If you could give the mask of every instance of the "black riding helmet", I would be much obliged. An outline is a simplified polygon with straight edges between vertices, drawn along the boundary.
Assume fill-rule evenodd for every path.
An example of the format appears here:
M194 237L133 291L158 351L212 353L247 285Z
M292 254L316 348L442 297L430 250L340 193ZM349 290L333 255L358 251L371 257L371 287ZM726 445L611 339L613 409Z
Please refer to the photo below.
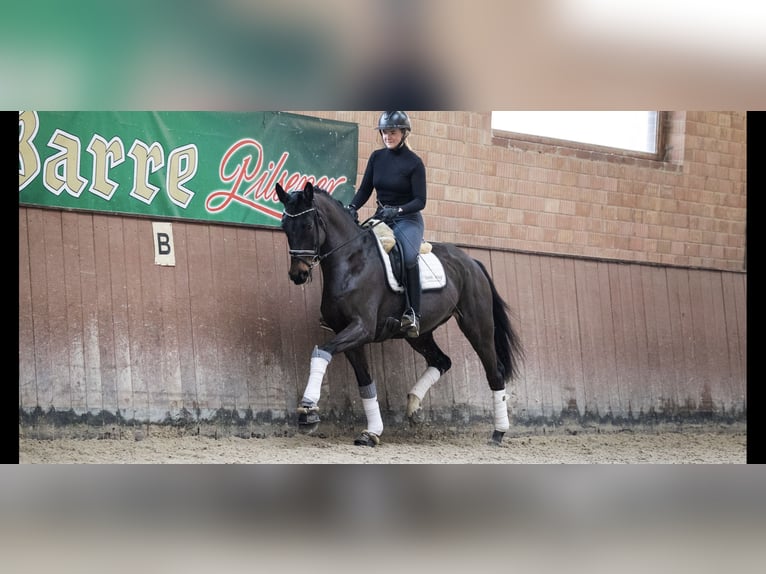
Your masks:
M377 129L379 130L400 128L406 131L411 131L411 123L408 115L403 111L384 111L379 118Z
M381 115L378 122L377 130L382 134L382 130L387 129L403 129L403 136L399 147L404 146L408 135L411 131L411 123L409 117L405 111L384 111Z

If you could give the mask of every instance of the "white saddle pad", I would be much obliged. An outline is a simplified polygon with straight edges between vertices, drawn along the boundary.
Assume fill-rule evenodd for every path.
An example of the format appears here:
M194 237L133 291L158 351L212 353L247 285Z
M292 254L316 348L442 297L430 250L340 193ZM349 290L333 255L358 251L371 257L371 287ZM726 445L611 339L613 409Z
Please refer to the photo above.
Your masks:
M421 285L421 291L442 289L446 284L446 277L443 266L434 253L430 252L425 254L423 253L418 254ZM404 287L395 277L392 268L390 259L379 238L377 242L380 254L384 264L389 285L392 290L396 292L404 292Z

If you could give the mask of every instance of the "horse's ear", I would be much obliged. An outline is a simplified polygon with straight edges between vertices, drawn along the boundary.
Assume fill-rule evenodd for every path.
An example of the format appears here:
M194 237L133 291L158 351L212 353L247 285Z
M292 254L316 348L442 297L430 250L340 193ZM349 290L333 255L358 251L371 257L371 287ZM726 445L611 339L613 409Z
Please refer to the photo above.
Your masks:
M311 182L307 181L304 187L303 194L304 192L304 197L308 202L312 202L313 200L313 196L314 188Z
M278 198L283 204L286 204L288 199L288 195L279 183L276 183L276 190Z

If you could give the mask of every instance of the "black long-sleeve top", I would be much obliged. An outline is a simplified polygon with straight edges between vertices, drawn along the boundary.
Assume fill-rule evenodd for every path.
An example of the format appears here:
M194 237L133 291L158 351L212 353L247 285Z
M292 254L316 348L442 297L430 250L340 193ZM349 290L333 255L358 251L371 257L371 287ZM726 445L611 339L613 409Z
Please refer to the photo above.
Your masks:
M375 150L369 158L361 184L350 204L357 209L364 205L370 197L373 189L377 192L377 200L385 206L394 206L402 208L402 214L412 213L422 210L426 204L426 173L424 164L421 158L405 145L395 150L384 148Z

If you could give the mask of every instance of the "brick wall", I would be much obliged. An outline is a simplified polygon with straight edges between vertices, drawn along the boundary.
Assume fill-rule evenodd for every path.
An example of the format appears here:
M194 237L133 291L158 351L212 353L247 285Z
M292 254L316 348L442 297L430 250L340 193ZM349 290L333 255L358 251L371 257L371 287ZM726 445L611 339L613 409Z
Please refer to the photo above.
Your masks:
M593 145L576 148L554 145L549 141L523 141L492 133L490 112L447 111L429 112L410 112L414 129L409 142L426 163L429 199L425 212L427 240L520 251L735 271L745 270L746 170L746 112L668 112L664 114L665 136L662 161L605 152ZM381 144L375 127L379 112L333 112L298 112L303 114L359 123L359 184L370 152ZM372 211L372 200L360 215L365 218Z

